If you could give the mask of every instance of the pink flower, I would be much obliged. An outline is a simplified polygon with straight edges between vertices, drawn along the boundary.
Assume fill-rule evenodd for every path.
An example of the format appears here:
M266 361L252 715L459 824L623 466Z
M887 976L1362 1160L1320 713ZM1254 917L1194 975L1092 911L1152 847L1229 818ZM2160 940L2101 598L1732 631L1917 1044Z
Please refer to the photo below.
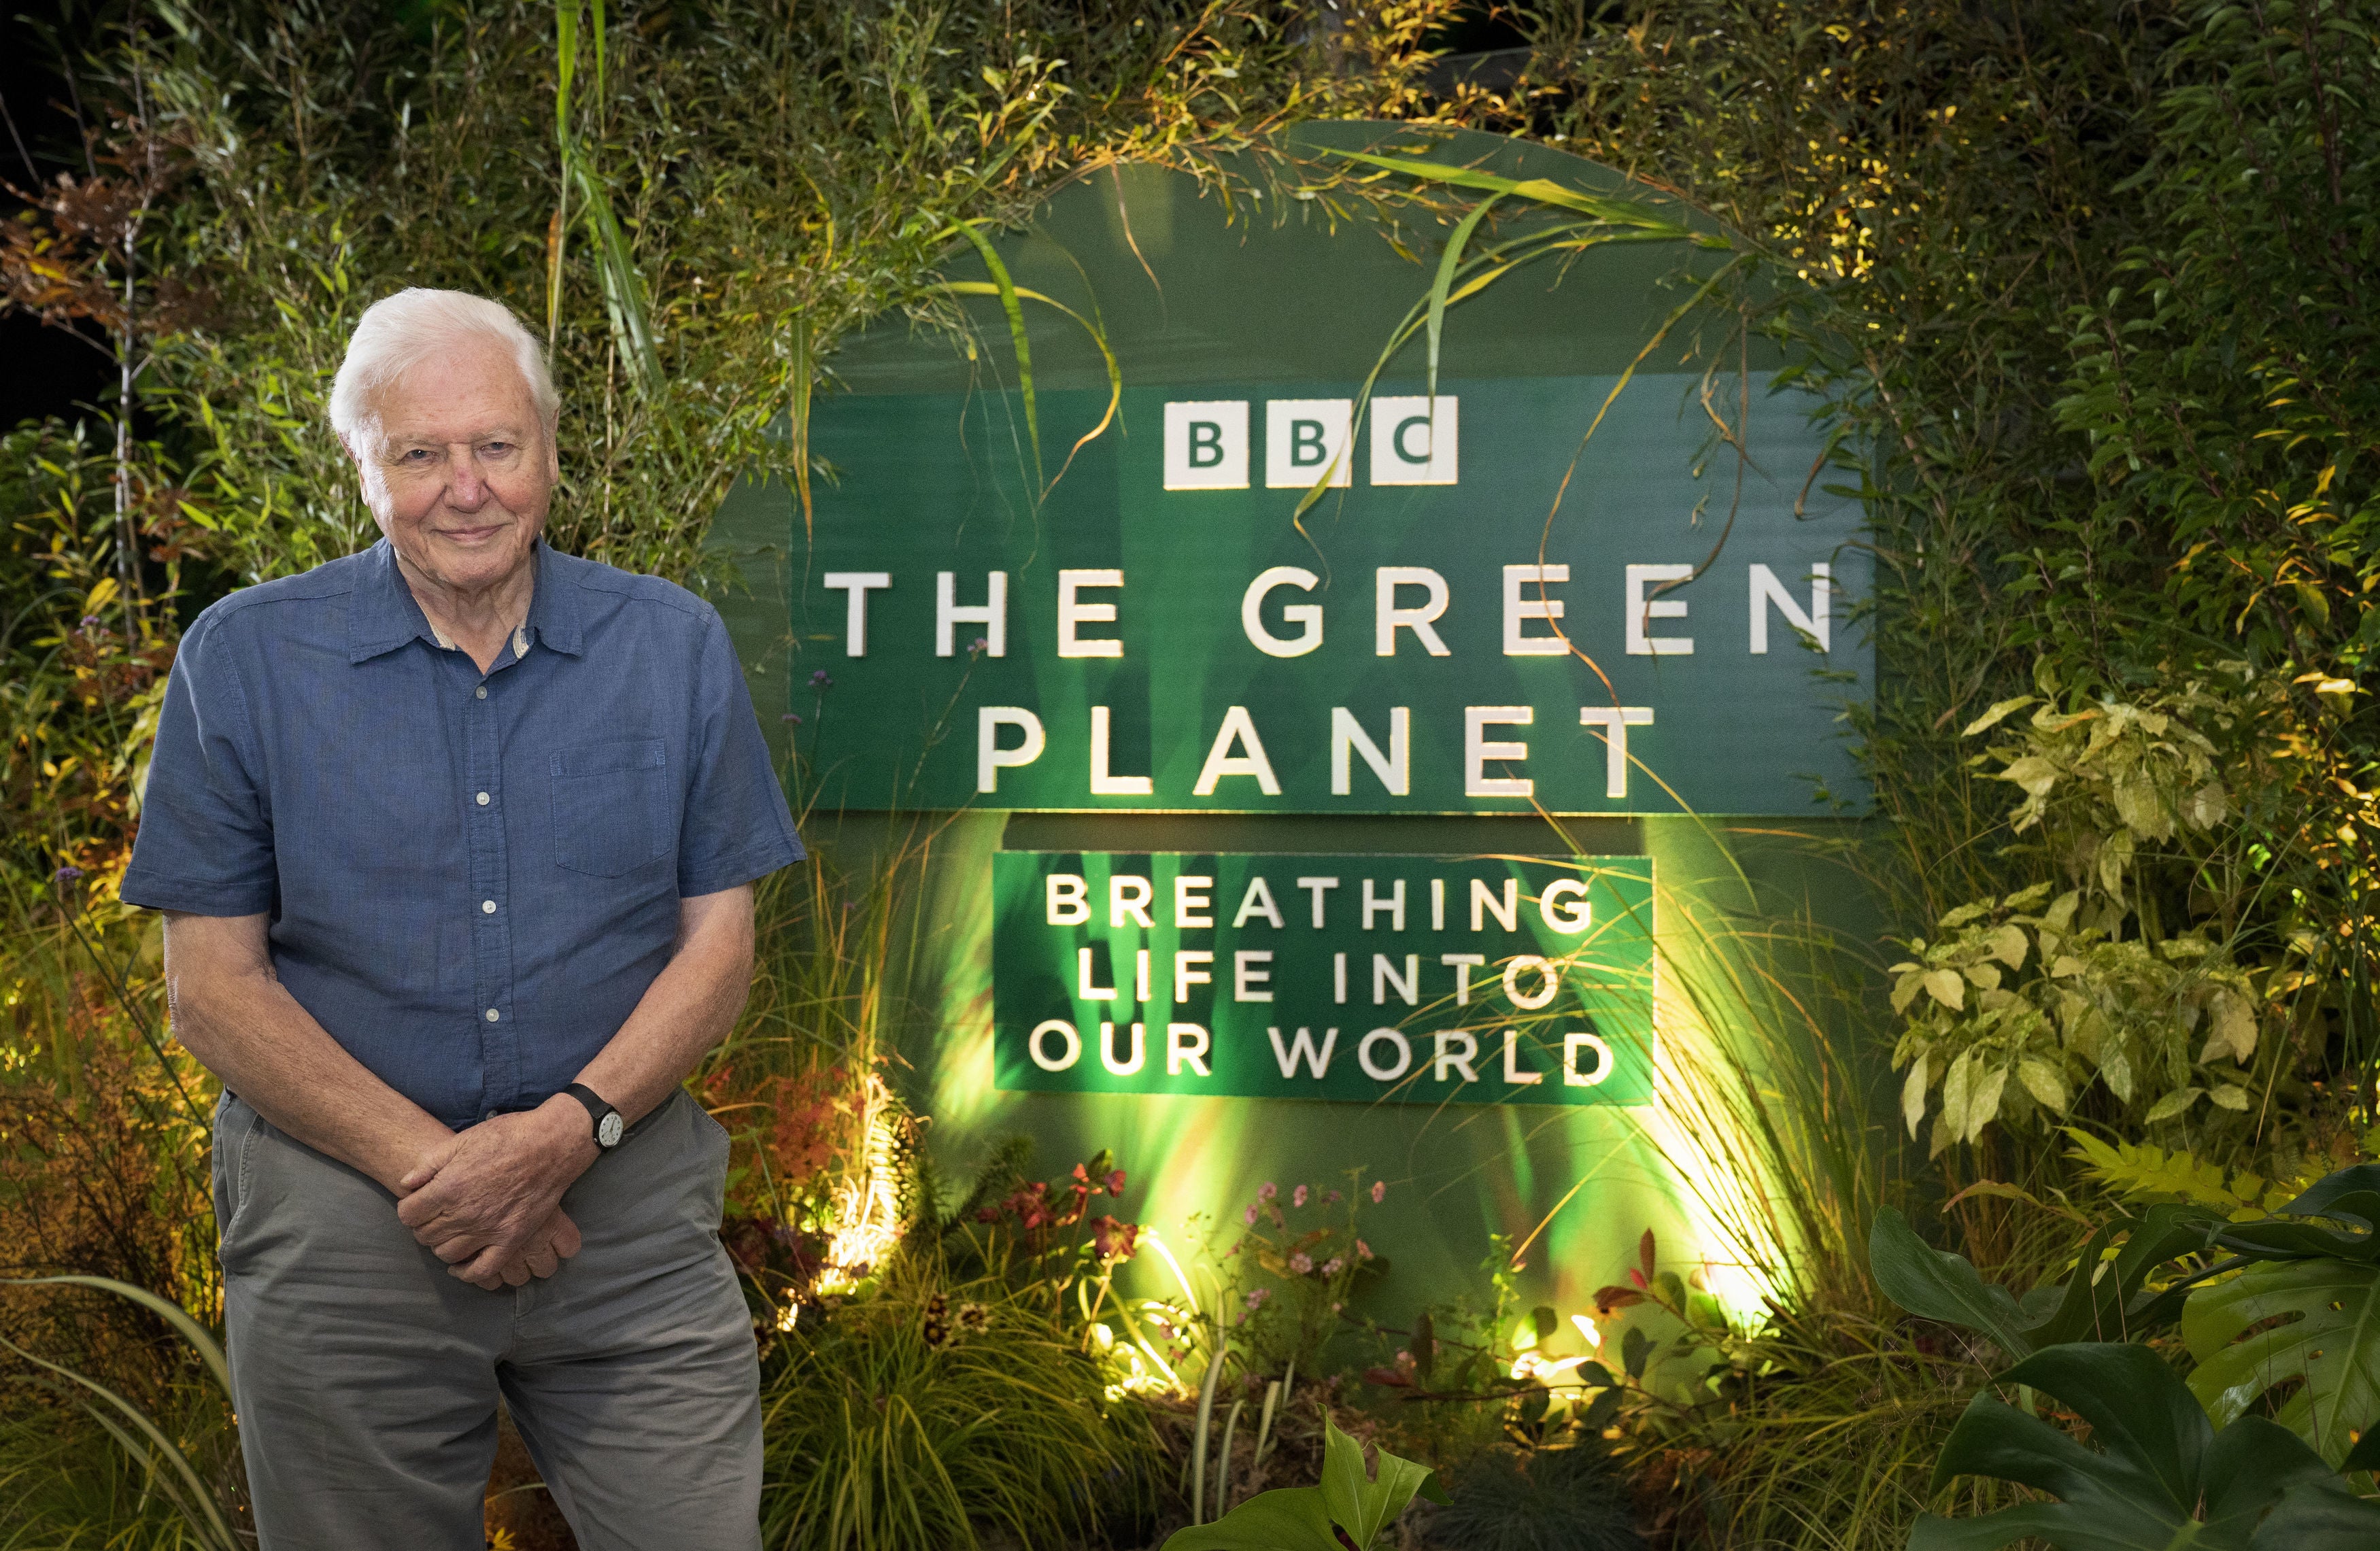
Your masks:
M1325 1206L1335 1205L1342 1199L1342 1193L1333 1189L1328 1193L1324 1198Z
M1252 1290L1245 1295L1245 1310L1252 1313L1268 1301L1271 1294L1270 1289L1260 1288Z
M1334 1277L1344 1267L1344 1257L1335 1256L1323 1266L1322 1270L1325 1277Z
M1374 1258L1374 1254L1369 1248L1366 1242L1359 1238L1355 1242L1355 1249L1358 1258L1362 1260L1368 1260Z
M1308 1195L1308 1187L1302 1183L1294 1187L1292 1197L1292 1206L1301 1208L1305 1205Z
M1290 1257L1289 1264L1292 1271L1299 1275L1305 1275L1313 1270L1313 1263L1309 1255L1303 1252L1297 1252Z
M1244 1220L1246 1226L1252 1227L1257 1223L1258 1216L1258 1209L1257 1206L1249 1205L1244 1214Z
M1111 1172L1106 1181L1106 1190L1111 1195L1119 1195L1124 1191L1126 1179L1125 1172L1119 1169Z
M1276 1183L1269 1181L1260 1186L1258 1193L1258 1202L1270 1202L1277 1197L1279 1191Z
M1370 1191L1371 1200L1376 1205L1380 1204L1384 1199L1387 1188L1384 1181L1379 1181L1375 1182Z

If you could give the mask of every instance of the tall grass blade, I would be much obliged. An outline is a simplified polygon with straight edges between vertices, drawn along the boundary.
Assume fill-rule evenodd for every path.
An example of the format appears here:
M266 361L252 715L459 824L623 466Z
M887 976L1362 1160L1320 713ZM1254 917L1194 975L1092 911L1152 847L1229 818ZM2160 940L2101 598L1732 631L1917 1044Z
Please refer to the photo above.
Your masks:
M959 222L951 230L972 243L990 273L991 292L999 297L1007 321L1019 370L1020 393L1034 464L1034 480L1037 491L1046 489L1029 339L1018 290L994 247L973 222Z
M1122 383L1120 367L1099 324L1047 295L1026 287L1010 285L1007 289L984 282L945 282L929 289L956 295L1000 295L1005 308L1011 300L1031 299L1048 306L1076 321L1101 353L1111 394L1099 422L1073 443L1057 475L1051 476L1040 492L1043 498L1062 479L1081 448L1105 432L1113 420L1120 405ZM1029 359L1020 351L1020 368L1027 383L1027 414L1031 415ZM1038 454L1038 431L1028 418L1028 430L1033 436L1037 457Z

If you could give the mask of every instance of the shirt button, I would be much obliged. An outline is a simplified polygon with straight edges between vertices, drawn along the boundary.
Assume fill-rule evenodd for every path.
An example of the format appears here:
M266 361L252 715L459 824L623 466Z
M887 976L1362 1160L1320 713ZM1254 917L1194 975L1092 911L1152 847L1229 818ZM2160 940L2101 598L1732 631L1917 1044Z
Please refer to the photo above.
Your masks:
M486 791L476 794L476 801L479 806L485 806L490 805L491 797Z
M492 899L482 901L481 907L483 914L493 915L497 908L496 902Z
M492 1023L498 1022L501 1014L497 1009L490 1008L485 1012L486 1021Z
M489 692L484 685L475 688L475 697L480 699L486 699Z

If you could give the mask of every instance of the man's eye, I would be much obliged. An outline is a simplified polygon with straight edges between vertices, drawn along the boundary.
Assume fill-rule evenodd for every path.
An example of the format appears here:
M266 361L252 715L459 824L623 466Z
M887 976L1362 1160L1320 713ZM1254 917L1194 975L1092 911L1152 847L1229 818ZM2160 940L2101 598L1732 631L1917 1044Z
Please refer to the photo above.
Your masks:
M503 442L493 442L484 445L483 450L487 454L499 456L508 454L514 450L514 444Z
M401 456L403 461L417 463L426 463L431 460L431 454L427 449L416 448L406 451Z

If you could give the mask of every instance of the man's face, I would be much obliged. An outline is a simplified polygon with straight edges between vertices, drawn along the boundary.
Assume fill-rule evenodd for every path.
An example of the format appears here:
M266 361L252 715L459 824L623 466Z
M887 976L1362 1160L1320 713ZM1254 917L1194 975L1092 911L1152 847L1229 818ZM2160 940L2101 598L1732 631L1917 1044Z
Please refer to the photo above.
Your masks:
M358 462L365 498L380 527L412 571L443 587L469 594L498 585L527 564L545 519L559 467L553 442L509 348L492 340L473 339L467 345L417 364L377 395L378 428L366 426L348 450Z

